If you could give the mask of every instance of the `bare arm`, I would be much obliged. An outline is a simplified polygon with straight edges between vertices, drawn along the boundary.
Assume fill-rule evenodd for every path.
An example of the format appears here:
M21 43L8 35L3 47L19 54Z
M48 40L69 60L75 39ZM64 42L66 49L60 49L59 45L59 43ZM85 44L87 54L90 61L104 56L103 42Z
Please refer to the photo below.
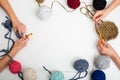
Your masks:
M12 49L12 50L7 54L13 58L23 47L26 47L24 46L28 43L26 42L30 39L28 37L24 37L22 38L15 42L15 43ZM0 59L0 72L2 72L6 67L9 63L11 59L7 56L4 56L4 57Z
M110 12L120 4L120 0L114 0L108 7L103 10L100 10L95 13L93 17L94 22L95 21L98 22L103 18L107 16Z
M8 1L9 0L0 0L0 5L7 13L12 21L13 23L14 20L18 20L15 14Z
M25 25L19 21L14 12L11 6L8 1L9 0L0 0L0 5L6 12L9 16L12 22L13 26L13 28L16 33L17 30L20 34L25 33L26 29Z
M98 43L97 47L99 51L102 55L106 55L110 57L112 59L119 69L120 69L120 58L118 54L116 52L108 43L103 40L101 45L101 43Z
M115 0L106 8L110 11L111 11L115 8L120 4L120 0Z

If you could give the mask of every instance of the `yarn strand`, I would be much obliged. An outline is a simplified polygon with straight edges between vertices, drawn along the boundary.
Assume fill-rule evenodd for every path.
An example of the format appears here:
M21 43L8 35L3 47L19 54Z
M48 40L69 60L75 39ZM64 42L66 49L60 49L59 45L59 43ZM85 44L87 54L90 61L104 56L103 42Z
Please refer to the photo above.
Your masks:
M11 48L15 42L11 37L12 31L12 23L8 17L6 16L7 19L4 24L4 22L1 24L5 27L4 28L8 30L8 31L4 36L5 39L8 39L7 45L7 49L4 49L0 50L0 54L2 52L4 52L3 56L2 54L1 57L7 55L7 54L11 49L9 45L10 45L10 40L12 43L12 44ZM9 35L9 36L8 37L8 35Z
M70 11L65 8L59 1L55 0L54 0L51 5L51 9L52 9L55 2L57 2L60 6L64 8L65 11L69 12L73 12L75 10L72 10Z
M25 80L23 78L23 73L20 71L18 74L18 75L21 80Z
M43 68L47 71L49 71L47 72L51 75L52 74L51 71L50 71L46 68L43 66Z

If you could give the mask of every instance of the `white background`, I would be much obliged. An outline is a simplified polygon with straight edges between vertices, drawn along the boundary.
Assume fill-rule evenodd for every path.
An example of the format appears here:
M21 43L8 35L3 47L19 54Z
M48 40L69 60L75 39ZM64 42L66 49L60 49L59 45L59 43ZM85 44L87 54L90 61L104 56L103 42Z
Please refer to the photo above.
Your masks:
M33 34L30 38L30 39L26 47L19 52L14 58L15 60L19 61L22 65L22 69L24 69L28 67L34 68L36 70L37 74L37 80L47 80L49 79L49 75L42 67L42 66L46 66L49 70L54 71L56 70L64 72L65 80L67 80L73 77L77 71L73 69L73 64L75 60L80 59L86 59L89 63L90 66L88 72L89 70L89 74L93 68L94 70L94 67L93 62L94 58L98 52L96 46L98 39L94 27L94 22L82 14L80 13L79 9L81 6L73 12L69 13L64 10L58 3L55 3L52 10L53 10L53 14L48 20L44 21L41 20L36 14L39 7L35 1L36 0L9 0L10 3L16 14L20 20L21 21L25 24L27 28L27 32L25 33L29 33L32 32ZM113 80L120 79L120 72L116 66L111 60L110 68L109 68L103 71L106 73L107 80ZM119 6L111 12L104 20L106 21L109 20L114 22L118 27L120 30L120 18L119 20L120 14L120 6ZM0 74L0 80L20 80L17 75L12 74L8 69L8 67L1 73ZM119 55L120 53L120 35L117 35L119 36L115 39L109 42L115 49L118 53ZM6 40L4 40L3 35L5 34L3 26L1 26L0 35L0 49L4 48L6 43ZM0 22L2 22L5 20L4 15L6 15L4 11L0 8ZM52 0L45 0L43 4L40 5L45 5L50 7ZM69 11L71 9L67 7L66 1L68 0L59 0ZM86 4L92 4L92 0L81 0L86 2ZM88 80L90 76L90 73L86 78L80 80ZM111 2L111 0L108 0L108 6ZM16 38L14 34L13 35L13 36L16 41Z

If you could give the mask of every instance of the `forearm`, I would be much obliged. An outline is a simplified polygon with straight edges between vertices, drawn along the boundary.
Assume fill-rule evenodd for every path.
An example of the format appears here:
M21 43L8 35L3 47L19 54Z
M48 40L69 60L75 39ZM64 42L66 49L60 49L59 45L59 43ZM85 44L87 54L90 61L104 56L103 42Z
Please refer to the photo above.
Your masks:
M119 69L120 71L120 58L117 54L112 56L111 57L111 58Z
M111 11L115 8L120 4L120 0L114 0L106 9L109 11Z
M6 12L10 18L13 23L14 20L18 20L11 6L8 1L9 0L0 0L0 5Z
M8 56L4 56L4 57L0 59L0 72L2 72L7 66L11 60ZM13 58L17 52L14 50L13 50L9 53L7 54Z

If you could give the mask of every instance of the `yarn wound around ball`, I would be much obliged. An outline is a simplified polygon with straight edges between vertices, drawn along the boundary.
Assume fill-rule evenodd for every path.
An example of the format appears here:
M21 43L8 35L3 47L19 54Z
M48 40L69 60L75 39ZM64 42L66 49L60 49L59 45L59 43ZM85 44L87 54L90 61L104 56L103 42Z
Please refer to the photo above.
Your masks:
M23 70L23 79L26 80L36 80L37 76L36 71L34 69L30 68L27 68Z
M40 19L45 20L46 20L50 17L51 17L53 12L52 9L44 5L40 7L38 11L38 15Z
M75 80L80 79L86 77L88 73L87 68L88 70L89 65L88 61L84 59L80 59L76 61L75 60L74 66L73 64L74 69L78 71L76 75L71 79L69 80ZM81 76L82 71L83 72L85 72L85 75L83 76ZM78 74L78 78L77 76Z
M97 56L94 60L94 64L96 68L104 70L110 67L110 60L108 56L102 55Z
M64 74L60 71L54 71L52 72L47 69L43 66L43 67L47 72L48 70L48 72L50 75L50 80L64 80Z
M80 5L80 0L67 0L67 3L68 7L72 8L73 9L77 9Z
M91 80L106 80L106 76L104 72L100 70L96 70L92 72L94 73L91 74Z
M101 10L105 8L106 7L107 1L105 0L93 0L93 7L97 10Z
M13 60L15 61L10 62L9 67L9 71L10 69L11 73L16 74L20 72L21 68L21 64L17 61Z

